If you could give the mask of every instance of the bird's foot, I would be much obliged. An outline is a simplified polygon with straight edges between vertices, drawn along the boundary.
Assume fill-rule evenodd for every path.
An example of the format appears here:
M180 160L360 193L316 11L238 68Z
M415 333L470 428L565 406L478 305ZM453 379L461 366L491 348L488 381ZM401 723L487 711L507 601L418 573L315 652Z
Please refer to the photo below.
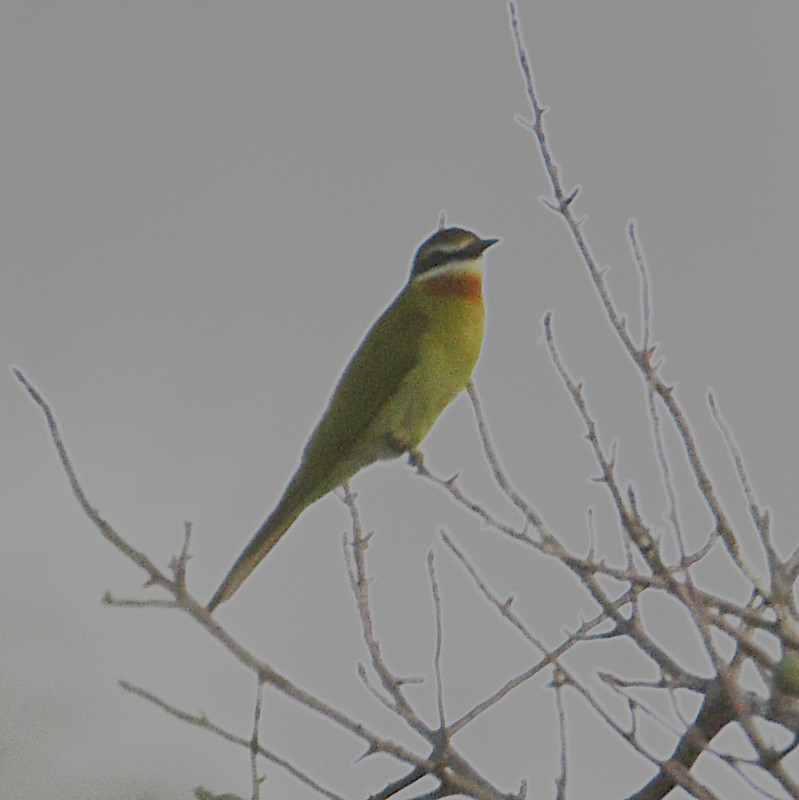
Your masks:
M424 454L420 450L412 448L413 449L408 450L408 464L413 467L420 472L424 469Z

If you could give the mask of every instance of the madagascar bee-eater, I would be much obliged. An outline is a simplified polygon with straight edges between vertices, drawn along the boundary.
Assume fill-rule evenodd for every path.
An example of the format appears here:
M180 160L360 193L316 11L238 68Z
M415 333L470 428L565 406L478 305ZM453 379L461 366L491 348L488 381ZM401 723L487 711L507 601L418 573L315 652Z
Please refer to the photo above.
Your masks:
M367 333L341 377L324 412L303 451L301 462L278 504L252 538L209 603L209 612L229 599L305 508L347 481L361 469L377 460L392 458L416 449L447 405L466 387L478 357L483 336L482 255L497 239L483 239L461 228L444 228L429 237L416 252L408 282Z

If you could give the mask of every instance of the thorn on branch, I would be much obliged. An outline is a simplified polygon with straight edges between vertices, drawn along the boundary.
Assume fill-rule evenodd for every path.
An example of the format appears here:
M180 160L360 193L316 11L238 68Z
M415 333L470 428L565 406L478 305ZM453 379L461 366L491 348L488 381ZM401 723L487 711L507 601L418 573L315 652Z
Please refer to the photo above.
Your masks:
M184 524L184 542L179 556L172 558L169 564L170 569L173 573L175 580L176 587L181 593L185 593L186 589L185 579L186 575L186 566L191 557L190 552L189 553L192 528L192 523L187 520Z
M562 213L566 211L581 191L581 188L578 184L572 191L561 203L558 210Z
M354 758L354 763L357 764L364 760L370 756L374 755L379 752L374 743L369 743L364 752Z
M518 125L531 133L535 134L535 127L533 121L529 120L525 118L520 115L515 115L514 120Z
M396 678L396 682L397 686L414 685L422 685L426 682L424 676L409 676L411 677L399 678L401 677Z

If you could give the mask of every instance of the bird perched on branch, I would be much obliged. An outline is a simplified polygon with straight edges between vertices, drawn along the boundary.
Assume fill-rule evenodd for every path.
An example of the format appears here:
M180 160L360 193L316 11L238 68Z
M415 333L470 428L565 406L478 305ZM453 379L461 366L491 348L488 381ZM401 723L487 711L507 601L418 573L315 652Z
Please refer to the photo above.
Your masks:
M253 536L208 605L209 612L230 598L306 507L338 487L370 463L415 451L444 409L468 383L480 351L484 325L482 290L483 252L499 240L481 238L470 231L454 227L440 229L418 247L407 284L369 330L342 375L323 414L304 449L300 463L277 506Z

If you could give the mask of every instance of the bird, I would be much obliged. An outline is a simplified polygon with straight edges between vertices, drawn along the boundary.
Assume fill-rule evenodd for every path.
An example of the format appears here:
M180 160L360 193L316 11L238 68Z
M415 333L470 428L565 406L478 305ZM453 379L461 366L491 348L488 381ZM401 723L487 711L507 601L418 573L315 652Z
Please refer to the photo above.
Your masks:
M230 598L306 508L347 481L363 468L379 460L413 454L445 408L467 386L480 353L484 327L484 311L482 285L484 252L498 241L458 227L441 227L417 248L407 283L368 331L341 376L302 453L300 463L274 510L256 531L206 607L210 613Z

